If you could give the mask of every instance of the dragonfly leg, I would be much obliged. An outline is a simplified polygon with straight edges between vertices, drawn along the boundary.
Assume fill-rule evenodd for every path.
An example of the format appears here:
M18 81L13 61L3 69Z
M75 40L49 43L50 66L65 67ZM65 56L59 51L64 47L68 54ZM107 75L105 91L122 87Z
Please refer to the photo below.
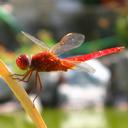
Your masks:
M10 75L12 79L21 79L18 77L23 77L26 73L22 74L12 74Z
M27 71L25 74L15 74L11 75L13 79L15 79L19 81L28 82L30 79L32 74L32 70ZM21 77L23 78L18 78ZM25 81L25 79L26 79L26 80Z
M33 100L33 106L36 99L40 94L42 89L42 85L40 77L38 72L36 72L35 77L35 85L37 93L37 94Z

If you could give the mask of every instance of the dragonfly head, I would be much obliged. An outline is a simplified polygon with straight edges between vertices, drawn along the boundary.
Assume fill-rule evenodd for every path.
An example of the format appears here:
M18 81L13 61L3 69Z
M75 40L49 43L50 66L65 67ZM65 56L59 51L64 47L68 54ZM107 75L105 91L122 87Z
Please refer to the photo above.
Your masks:
M16 59L16 63L19 68L23 70L27 70L25 69L29 68L30 64L30 57L29 59L28 55L23 54L21 55Z

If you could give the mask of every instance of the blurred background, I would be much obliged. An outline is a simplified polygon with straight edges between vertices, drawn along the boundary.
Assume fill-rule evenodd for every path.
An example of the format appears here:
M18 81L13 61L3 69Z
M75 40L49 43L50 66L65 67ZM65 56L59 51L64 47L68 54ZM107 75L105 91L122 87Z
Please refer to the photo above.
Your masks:
M62 57L66 57L101 50L107 48L118 46L125 46L126 48L123 52L116 54L103 57L95 60L91 60L87 62L96 69L96 73L90 74L80 71L70 71L65 73L59 72L41 73L41 79L43 82L43 88L40 96L36 99L35 104L44 118L48 128L128 128L128 80L127 76L128 68L128 53L127 49L128 43L128 0L35 0L0 0L0 57L9 67L14 73L24 73L18 69L15 63L15 59L21 54L24 53L30 55L39 52L39 48L35 45L22 34L21 35L21 30L29 33L51 46L58 42L63 36L70 32L75 32L84 34L86 38L84 44L78 48L65 53ZM36 128L35 127L23 111L19 103L5 83L1 78L0 81L0 127L3 128ZM21 83L27 90L31 89L34 84L33 77L29 83ZM33 99L37 95L34 91L29 96Z

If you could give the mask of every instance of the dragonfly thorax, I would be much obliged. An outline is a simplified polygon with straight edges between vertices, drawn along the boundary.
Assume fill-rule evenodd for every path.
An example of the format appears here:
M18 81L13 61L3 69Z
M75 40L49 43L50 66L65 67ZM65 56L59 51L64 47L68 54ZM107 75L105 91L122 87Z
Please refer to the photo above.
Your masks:
M29 56L25 54L20 55L16 60L16 63L19 68L23 70L27 70L25 69L29 68L31 60Z

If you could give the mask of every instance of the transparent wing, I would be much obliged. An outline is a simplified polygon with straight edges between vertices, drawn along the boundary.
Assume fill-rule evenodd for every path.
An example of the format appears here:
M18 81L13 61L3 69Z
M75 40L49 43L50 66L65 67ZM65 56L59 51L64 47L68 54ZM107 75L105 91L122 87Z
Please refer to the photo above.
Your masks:
M91 66L85 62L81 62L83 63L75 64L76 66L75 70L85 71L86 72L91 73L95 73L96 70Z
M59 42L51 48L51 51L56 54L59 55L64 53L65 52L78 47L84 42L85 36L83 34L75 33L70 33L66 35L59 41L61 42Z
M77 61L73 61L67 60L66 58L62 60L66 61L71 64L74 65L73 69L76 70L84 71L90 73L94 73L96 70L91 66L87 63L85 62Z
M47 50L51 49L43 42L37 39L33 36L25 32L21 31L22 35L23 34L29 39L36 44L42 48L46 50Z

